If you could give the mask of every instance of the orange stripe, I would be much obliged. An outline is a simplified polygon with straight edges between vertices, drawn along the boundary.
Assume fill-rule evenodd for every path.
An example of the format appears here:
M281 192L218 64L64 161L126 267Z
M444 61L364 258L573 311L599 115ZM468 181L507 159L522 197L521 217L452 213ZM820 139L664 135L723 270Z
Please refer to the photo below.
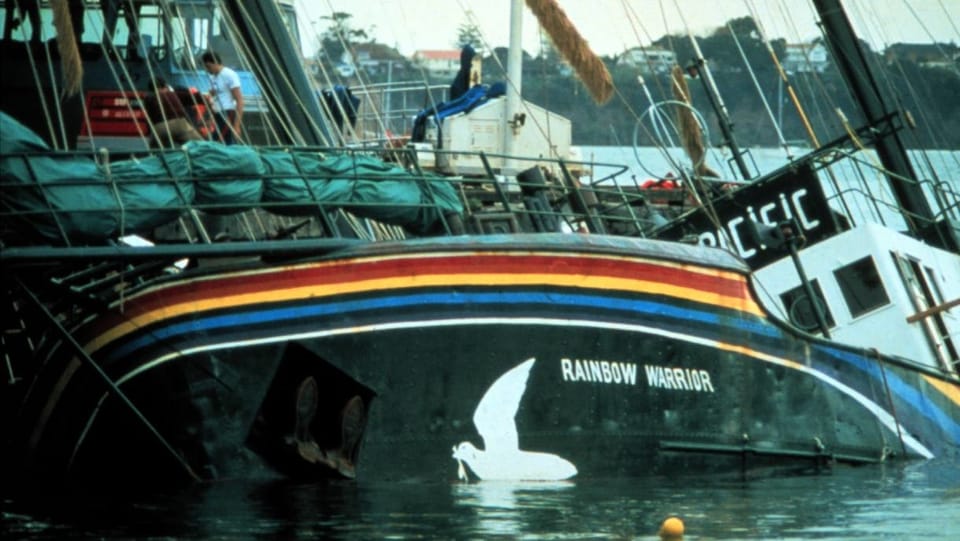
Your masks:
M960 386L956 383L949 383L923 374L923 378L932 386L942 393L956 405L960 406Z
M623 291L656 294L720 306L756 315L763 315L760 308L749 296L735 297L707 292L693 288L666 284L659 282L619 278L545 274L523 274L460 273L454 274L419 275L354 281L345 283L323 284L270 290L193 300L160 307L129 318L88 343L85 348L89 352L94 352L109 343L137 329L164 319L177 317L183 314L262 303L280 302L315 297L319 298L367 291L396 290L424 287L500 285L498 286L558 286L590 290Z
M639 260L634 258L610 256L587 256L563 253L549 255L533 252L494 254L481 252L410 254L322 262L230 273L181 281L138 292L125 298L125 311L132 315L171 303L170 297L204 295L197 291L202 287L208 295L228 296L247 293L270 282L291 284L322 282L326 283L389 278L399 275L443 275L457 273L485 273L502 274L540 274L584 276L600 276L643 279L655 276L666 282L683 285L695 285L694 289L709 290L735 297L748 296L744 276L734 272L667 262Z

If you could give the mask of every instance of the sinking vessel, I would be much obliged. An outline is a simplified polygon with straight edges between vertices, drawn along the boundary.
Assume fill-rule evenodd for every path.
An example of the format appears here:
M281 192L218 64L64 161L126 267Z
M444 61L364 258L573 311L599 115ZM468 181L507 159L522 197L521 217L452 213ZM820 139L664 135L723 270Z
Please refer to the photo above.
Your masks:
M10 115L4 114L0 158L3 187L4 358L9 377L2 410L4 478L33 485L42 481L155 484L245 477L554 480L667 472L690 467L728 471L957 456L960 451L960 390L953 341L960 272L954 222L937 213L926 227L905 233L833 223L836 211L815 187L817 170L851 140L839 140L717 201L738 208L766 190L771 197L756 208L774 228L753 227L739 246L781 264L821 254L834 241L860 247L829 270L801 264L815 278L776 278L777 287L819 291L832 309L840 297L821 277L852 266L858 279L882 282L892 334L940 348L886 351L846 339L779 317L758 277L764 268L741 252L684 241L704 234L694 213L668 225L657 224L642 193L626 191L607 178L584 180L590 165L548 153L523 156L417 146L379 150L325 147L320 126L306 121L283 147L228 147L203 141L155 153L124 155L57 150ZM265 92L282 85L265 51L294 55L277 6L261 2L225 2L242 39L272 81ZM505 95L482 105L503 111L505 135L523 128ZM835 224L819 241L800 246L798 232L814 222ZM286 103L282 95L315 95L294 77L271 105ZM433 174L419 165L426 156L442 171ZM889 268L902 272L900 283L890 282ZM809 301L818 324L825 313ZM320 106L296 100L309 114Z

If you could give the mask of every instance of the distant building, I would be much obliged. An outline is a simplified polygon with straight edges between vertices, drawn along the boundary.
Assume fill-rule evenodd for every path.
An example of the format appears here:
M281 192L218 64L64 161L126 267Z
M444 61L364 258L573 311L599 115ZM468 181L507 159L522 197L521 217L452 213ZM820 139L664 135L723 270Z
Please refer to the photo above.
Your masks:
M360 43L351 45L351 51L345 51L341 56L341 61L337 69L343 74L344 70L353 71L349 68L361 69L370 74L385 73L390 69L396 70L406 64L406 59L394 48L378 43Z
M956 69L960 60L960 47L951 43L929 43L919 44L897 43L888 47L884 53L885 60L889 63L896 61L909 61L925 67L937 68Z
M418 50L414 54L412 59L414 63L424 69L430 76L440 78L453 78L459 70L461 50Z
M820 73L824 72L829 63L829 57L827 49L822 42L817 41L810 43L787 44L785 50L785 56L781 63L785 71L789 73L794 73L813 72Z
M626 50L618 59L618 64L625 66L636 67L643 73L669 73L676 61L676 54L672 51L653 47L639 48L640 47Z
M326 65L327 72L327 76L338 75L344 78L348 78L354 76L356 72L355 67L351 64L344 62L340 62L333 66ZM303 64L307 71L313 76L318 79L324 79L324 66L320 61L315 58L304 58Z

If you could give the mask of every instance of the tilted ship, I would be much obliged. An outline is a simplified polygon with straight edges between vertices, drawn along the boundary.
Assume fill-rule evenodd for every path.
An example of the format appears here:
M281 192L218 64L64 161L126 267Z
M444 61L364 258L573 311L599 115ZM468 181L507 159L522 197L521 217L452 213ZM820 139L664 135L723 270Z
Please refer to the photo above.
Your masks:
M957 456L960 451L960 397L955 312L960 285L956 208L935 211L900 171L889 178L914 227L906 231L845 218L824 193L816 175L862 141L875 142L883 158L902 165L895 118L874 95L869 125L713 200L714 218L702 210L678 212L664 225L643 191L621 189L611 178L589 178L565 142L554 155L519 143L512 154L424 145L336 148L323 145L325 111L290 59L296 56L279 7L267 2L227 1L238 39L259 66L265 116L286 116L298 130L282 144L231 146L200 140L177 148L112 150L62 148L12 101L11 81L5 82L0 157L5 324L2 346L8 375L2 407L4 479L22 482L126 482L140 485L247 477L551 480L647 474L694 467L732 471L773 466L801 467ZM433 124L451 137L490 125L486 119L513 119L498 132L527 138L510 96L493 96ZM774 315L769 293L755 286L765 271L784 293L773 301L810 304L806 317L787 322ZM852 32L837 2L817 1L835 48L851 47ZM562 141L564 118L530 107L526 123L549 116ZM163 2L153 14L168 22L183 14L163 10L199 2ZM711 248L687 241L710 234L730 240ZM5 55L19 55L33 44L5 45ZM149 54L120 65L149 67ZM893 336L889 349L869 346Z

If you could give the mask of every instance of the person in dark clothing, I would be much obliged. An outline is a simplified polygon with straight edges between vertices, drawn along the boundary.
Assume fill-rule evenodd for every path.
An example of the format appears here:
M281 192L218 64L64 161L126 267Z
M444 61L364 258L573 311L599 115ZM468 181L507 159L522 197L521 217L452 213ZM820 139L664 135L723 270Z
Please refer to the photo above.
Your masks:
M172 143L177 145L194 140L202 140L203 138L190 121L186 111L176 92L170 87L162 77L156 77L152 83L153 94L145 100L145 109L155 135L154 146L164 146Z
M460 60L460 68L453 81L449 90L449 101L454 100L466 93L472 85L471 77L472 65L476 53L472 46L466 44L461 51Z
M344 116L351 127L355 127L357 120L357 112L360 103L360 99L354 96L350 89L341 85L335 85L333 89L324 89L322 93L325 103L330 112L332 119L338 130L342 130L344 125Z

